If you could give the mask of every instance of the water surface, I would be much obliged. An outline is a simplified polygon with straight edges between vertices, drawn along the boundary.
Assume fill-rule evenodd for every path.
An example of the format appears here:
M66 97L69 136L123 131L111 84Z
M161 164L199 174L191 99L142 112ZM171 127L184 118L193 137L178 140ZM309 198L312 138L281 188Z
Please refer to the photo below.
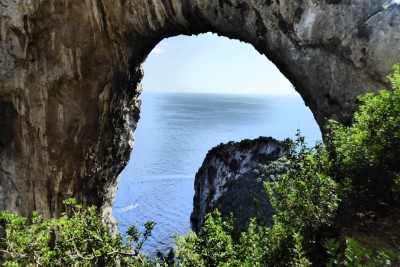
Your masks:
M298 128L311 144L321 139L321 134L312 114L299 96L271 96L168 93L143 93L141 117L135 135L135 146L129 163L121 175L121 179L114 207L113 214L119 222L119 229L123 234L134 221L141 225L148 220L156 221L157 225L148 243L144 248L145 253L154 253L157 249L164 251L173 245L172 232L182 235L187 234L190 229L190 215L193 204L195 174L202 163L208 150L220 143L245 139L252 139L262 136L271 136L279 140L289 137L293 138Z

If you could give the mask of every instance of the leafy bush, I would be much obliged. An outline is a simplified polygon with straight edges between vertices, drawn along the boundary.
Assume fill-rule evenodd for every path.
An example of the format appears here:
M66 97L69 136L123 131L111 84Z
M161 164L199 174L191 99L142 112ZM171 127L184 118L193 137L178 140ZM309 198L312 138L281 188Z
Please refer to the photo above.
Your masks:
M178 248L176 252L177 256L181 259L181 266L197 266L201 267L216 266L235 266L236 258L237 253L231 237L232 221L230 220L222 221L221 214L217 209L212 213L206 214L205 223L202 229L202 235L198 236L193 232L189 232L188 236L179 238L177 242L178 244Z
M327 237L338 232L334 228L352 224L351 217L343 217L360 211L374 211L376 215L385 206L386 211L398 211L400 191L399 186L400 172L400 67L394 66L394 72L389 78L392 83L392 91L382 91L378 94L369 93L360 97L361 104L360 109L354 116L356 122L350 127L330 120L328 140L329 152L322 143L312 148L307 147L303 137L298 132L296 141L285 140L286 157L289 163L289 171L274 182L266 185L267 193L275 210L273 227L263 226L252 220L247 230L242 232L240 240L235 244L229 237L231 224L220 220L218 213L207 217L203 235L198 236L193 233L186 237L181 238L178 244L178 251L184 266L202 266L195 262L207 263L211 266L309 266L313 265L342 266L392 266L399 264L400 252L364 248L361 244L348 237L345 243L333 239L327 242ZM341 220L341 225L333 225ZM214 253L217 257L212 257L210 252Z
M393 251L387 251L383 250L377 251L372 250L363 248L359 242L353 239L349 238L345 240L345 246L342 250L340 244L334 240L328 240L325 246L327 250L331 257L327 264L328 267L339 266L369 267L377 267L394 266L395 255Z
M381 211L392 205L398 205L399 201L399 187L397 183L399 178L400 168L399 160L400 158L400 66L394 66L394 73L388 77L392 84L392 91L383 90L376 94L372 93L368 93L359 97L362 103L359 110L355 113L354 118L355 122L350 126L346 126L334 121L330 121L329 127L330 129L329 140L331 148L336 154L337 172L340 172L342 180L349 180L352 187L351 193L352 203L360 209L367 210Z
M223 220L219 211L207 215L201 236L191 232L188 236L179 238L177 252L179 266L221 266L231 267L292 266L303 267L315 265L322 266L394 266L400 262L400 252L366 248L352 238L345 238L345 244L337 239L326 240L341 215L342 222L352 225L344 215L363 211L372 211L376 213L384 206L387 211L398 211L399 202L400 152L400 67L395 66L393 75L389 77L392 83L393 91L382 91L378 94L370 93L360 97L362 103L352 126L345 126L333 121L329 123L330 132L328 136L329 151L320 142L310 149L299 132L295 141L289 140L284 141L286 154L285 165L289 163L289 170L283 176L273 177L273 182L264 185L276 213L273 217L274 224L271 228L260 224L253 218L247 229L242 232L238 241L232 239L233 218ZM150 235L155 224L151 222L146 223L144 233L139 233L135 227L128 228L126 245L120 235L112 236L97 217L95 208L84 209L73 200L67 200L67 210L59 220L44 220L37 212L28 220L13 213L0 212L0 260L3 266L154 266L154 262L139 253L143 244ZM275 165L259 167L260 175L268 177L269 173L261 173L281 166L279 162Z
M331 169L331 165L328 153L323 145L319 143L313 148L307 147L304 139L298 131L296 142L288 139L284 142L285 152L290 165L289 171L273 184L265 183L267 193L276 212L275 221L281 222L299 232L308 232L314 235L311 239L315 239L315 235L319 228L330 225L334 216L339 203L338 186L336 182L330 177ZM309 240L313 242L316 240Z
M153 222L145 223L146 233L140 234L134 226L130 227L127 234L128 244L124 245L121 235L114 236L109 233L109 229L98 219L95 207L84 208L73 199L64 201L67 211L58 219L45 220L37 212L33 213L30 220L13 213L2 211L0 217L1 232L0 237L0 263L4 266L153 266L152 262L144 256L139 254L140 249L143 243L149 237L154 226Z
M182 260L183 266L310 266L312 262L307 258L315 249L317 240L319 229L330 225L339 201L336 183L329 177L330 167L328 154L323 145L319 144L314 148L307 148L304 139L298 132L297 141L285 140L286 161L289 165L289 171L272 184L266 183L267 192L276 213L273 218L275 223L271 228L260 225L253 218L247 230L242 232L241 237L236 244L231 239L232 225L229 221L222 221L219 211L207 215L202 234L198 236L193 232L178 241L178 255ZM266 170L270 168L259 168Z

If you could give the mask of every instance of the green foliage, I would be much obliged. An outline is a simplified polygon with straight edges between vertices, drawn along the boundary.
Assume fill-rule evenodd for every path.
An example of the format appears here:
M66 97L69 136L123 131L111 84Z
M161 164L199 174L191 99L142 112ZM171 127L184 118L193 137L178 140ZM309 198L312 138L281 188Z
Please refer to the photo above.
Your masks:
M268 246L268 228L259 225L255 219L252 219L246 231L242 232L240 240L236 247L237 258L238 258L240 262L240 266L250 267L252 266L257 267L266 266L266 261L265 257L266 253L265 250Z
M146 241L151 235L152 231L155 227L156 223L152 221L146 221L144 225L145 229L144 233L140 233L136 226L132 225L133 226L128 227L127 234L127 239L129 246L134 247L136 247L135 251L139 252ZM142 236L141 240L140 236Z
M201 236L197 236L194 232L190 232L188 236L179 238L178 243L177 256L182 259L181 264L183 266L197 266L201 267L216 266L235 266L236 258L236 253L230 232L232 229L232 220L222 221L220 211L216 210L211 214L206 214L205 223L202 229L203 232Z
M334 239L326 241L326 237L334 232L334 223L344 214L343 209L357 214L359 210L378 211L384 205L390 212L398 207L400 192L400 67L395 66L393 75L389 76L393 91L382 91L377 94L368 93L359 98L362 103L352 126L346 126L333 121L329 123L328 150L320 142L310 149L299 132L295 141L284 140L285 158L261 167L256 170L261 179L268 178L265 186L268 196L275 211L273 226L269 227L261 224L255 219L250 220L248 228L242 231L239 239L233 239L233 218L223 219L218 210L206 216L201 234L192 233L178 239L177 257L179 266L220 267L294 266L298 267L319 266L362 266L373 267L399 265L400 252L366 248L353 239L347 238L344 243ZM45 220L37 213L33 213L30 220L8 212L0 212L0 259L2 266L154 266L155 262L140 254L141 247L151 235L155 222L145 223L145 231L141 234L134 225L127 230L127 245L120 235L112 236L96 216L97 212L93 207L85 209L74 200L66 200L66 211L59 220ZM173 265L173 252L168 257L168 265ZM348 203L356 203L351 208ZM283 170L288 171L282 175Z
M304 138L298 133L296 141L287 140L285 144L286 156L285 165L289 164L289 171L278 179L272 184L266 183L268 194L276 213L273 227L269 228L258 224L256 219L251 220L250 224L246 231L243 231L238 242L234 243L230 235L232 231L232 224L228 221L222 221L218 211L207 215L201 235L197 236L192 232L186 237L180 239L178 243L178 255L182 260L183 266L300 266L312 266L308 256L314 248L317 241L316 235L322 227L330 225L339 202L336 183L327 175L330 171L329 156L323 145L319 144L313 148L308 148L305 143ZM259 169L269 170L271 166ZM267 172L259 175L269 175Z
M254 218L246 230L242 232L240 240L235 243L231 237L230 233L232 226L232 221L223 221L219 212L217 210L213 213L207 215L206 221L201 235L197 235L191 231L187 236L178 238L178 247L176 252L181 266L212 266L247 267L278 266L288 266L307 267L312 265L307 257L303 248L303 240L300 234L290 232L279 222L271 228L259 225Z
M392 91L382 91L378 94L367 93L359 98L362 103L352 126L348 126L332 121L328 124L329 132L328 138L329 152L322 143L311 148L307 147L304 138L298 132L296 141L286 140L284 144L289 170L286 174L271 178L272 182L265 185L268 196L276 213L273 218L275 224L271 227L260 225L254 218L247 229L241 233L241 239L235 244L229 236L231 229L225 222L220 220L219 214L208 215L202 234L198 236L193 233L181 239L178 245L178 251L184 266L309 266L316 265L339 266L392 266L397 265L400 252L366 249L358 242L349 237L344 244L336 240L326 241L326 237L334 235L338 217L357 212L361 209L376 211L384 205L390 210L395 210L399 202L400 160L400 67L395 66L393 74L389 78L392 83ZM265 166L256 170L262 175L269 176L268 171L272 166ZM341 223L345 222L351 225L347 218L341 218ZM356 203L352 208L348 203ZM342 211L347 208L347 213Z
M253 172L259 176L261 181L265 181L274 182L279 180L282 176L284 174L289 170L289 164L288 160L284 155L276 160L274 160L265 164L260 164L257 169L256 168Z
M140 234L135 227L131 227L127 233L129 242L126 246L123 242L121 235L112 236L107 227L98 219L96 210L93 206L85 209L73 199L64 201L67 211L58 219L44 220L40 214L34 212L29 220L14 213L2 211L0 215L1 232L0 239L0 263L4 266L153 266L151 261L138 253L154 226L154 222L148 222L145 226L146 230L139 242Z
M269 182L277 180L283 174L288 171L288 163L286 157L281 157L281 158L263 161L264 163L259 165L256 169L239 175L234 181L230 181L227 185L228 188L234 188L234 198L229 194L223 194L216 203L216 206L221 213L223 219L225 218L229 218L231 212L234 211L235 220L233 225L234 229L232 238L236 241L240 238L240 233L249 226L251 218L256 217L259 224L272 225L272 216L274 212L269 199L265 193L264 182Z
M351 181L352 189L352 199L355 200L354 204L364 209L381 209L398 201L399 187L397 183L400 171L399 157L400 159L400 67L395 65L393 74L388 77L392 84L392 91L383 90L376 94L368 93L359 97L361 103L359 111L354 114L355 122L350 126L346 126L331 120L329 126L330 132L329 137L331 149L337 153L336 158L338 173L340 170L343 180L347 179Z
M271 255L273 255L272 263L276 266L285 266L289 261L291 266L310 266L309 258L322 246L319 236L323 230L332 225L339 203L339 189L338 185L331 177L332 169L332 165L330 161L329 154L324 146L320 142L310 149L307 145L303 136L298 132L295 141L288 139L283 142L286 157L289 163L289 171L273 184L265 183L267 193L276 212L274 216L274 225L271 230L269 238L276 239L282 239L286 242L279 247L280 241L270 245L273 249ZM279 259L279 263L273 261Z
M305 254L303 247L303 238L301 234L297 233L296 232L293 236L294 240L293 256L291 260L292 266L297 267L305 267L310 266L312 265L310 261Z
M337 209L339 201L337 183L330 177L331 169L331 164L329 159L329 155L324 146L320 142L313 148L307 147L304 139L298 131L296 142L288 139L284 142L286 157L289 161L289 171L273 184L265 183L268 195L276 212L275 219L291 227L296 231L315 231L323 226L330 225Z
M334 240L328 240L326 244L326 248L328 253L332 256L327 265L328 267L339 266L369 267L375 267L394 266L396 260L393 252L385 250L375 251L368 249L363 248L360 243L353 239L347 238L345 243L345 247L343 251L340 244Z

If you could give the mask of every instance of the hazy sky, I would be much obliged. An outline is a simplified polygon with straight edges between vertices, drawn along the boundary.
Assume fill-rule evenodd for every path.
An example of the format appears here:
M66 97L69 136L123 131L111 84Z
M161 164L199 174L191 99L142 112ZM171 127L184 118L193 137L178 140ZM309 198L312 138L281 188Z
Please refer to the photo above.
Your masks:
M145 74L143 82L143 92L168 92L200 92L246 94L297 94L290 83L266 57L260 54L250 45L245 43L208 33L197 36L180 36L166 39L159 43L147 58L144 67Z

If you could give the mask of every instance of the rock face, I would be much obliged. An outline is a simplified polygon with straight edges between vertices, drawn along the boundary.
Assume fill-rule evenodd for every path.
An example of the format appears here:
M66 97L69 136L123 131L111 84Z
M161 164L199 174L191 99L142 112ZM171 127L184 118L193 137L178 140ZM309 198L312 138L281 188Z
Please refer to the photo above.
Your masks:
M80 1L47 0L0 0L0 208L17 211L25 215L34 210L39 210L47 217L57 217L63 208L61 200L74 195L81 203L98 205L105 217L110 213L118 181L118 175L127 163L133 144L133 135L139 115L142 72L141 65L154 46L164 38L184 34L189 35L210 32L249 43L260 53L270 59L293 84L313 113L319 125L323 126L326 118L334 118L348 123L357 104L356 95L366 91L375 91L388 85L386 78L394 63L400 62L400 6L393 1L359 0L306 0L302 1L284 0L91 0Z
M270 222L273 212L272 208L266 196L264 189L263 182L268 180L269 176L263 178L257 170L260 164L267 164L275 162L283 156L283 152L279 142L272 138L261 137L254 140L244 140L240 142L230 142L226 144L221 144L209 151L201 167L198 171L195 178L195 195L193 200L194 208L191 217L191 222L192 228L195 232L199 232L202 224L204 223L204 216L216 208L220 210L221 214L225 217L232 213L235 219L235 229L239 229L247 224L249 219L258 215L258 213L262 214L262 218L266 224ZM283 167L279 173L284 172Z

